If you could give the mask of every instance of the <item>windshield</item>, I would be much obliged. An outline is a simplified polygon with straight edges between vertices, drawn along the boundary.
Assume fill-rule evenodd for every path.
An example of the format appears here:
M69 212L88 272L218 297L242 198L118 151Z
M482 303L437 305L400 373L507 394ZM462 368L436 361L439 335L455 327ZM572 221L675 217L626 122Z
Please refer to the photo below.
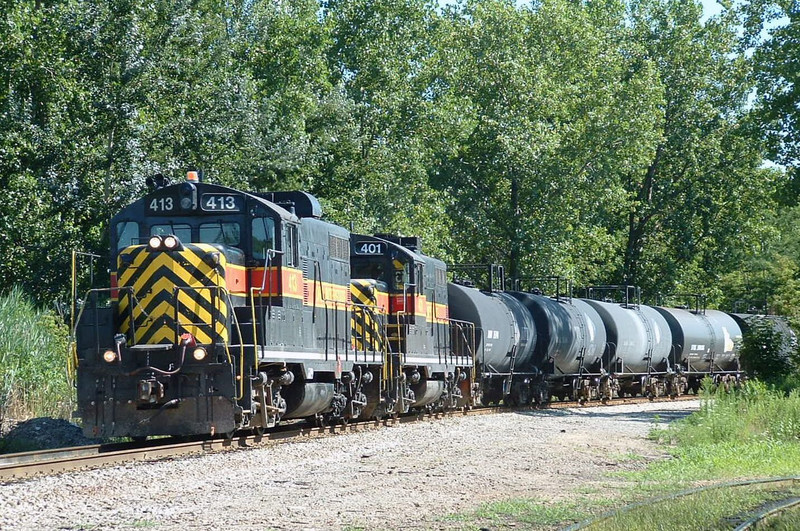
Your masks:
M201 224L199 228L199 239L201 243L205 243L222 244L232 246L238 246L240 243L240 224L232 222L217 222Z
M187 224L163 224L159 225L155 225L151 226L150 235L162 235L160 236L171 234L175 235L182 242L187 243L192 241L191 234L191 227Z

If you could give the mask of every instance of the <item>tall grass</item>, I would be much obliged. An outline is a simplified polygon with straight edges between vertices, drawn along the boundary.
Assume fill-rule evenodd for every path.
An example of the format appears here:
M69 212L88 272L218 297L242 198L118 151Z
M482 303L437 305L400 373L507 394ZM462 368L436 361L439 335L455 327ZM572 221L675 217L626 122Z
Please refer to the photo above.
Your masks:
M8 293L0 296L0 422L6 417L25 418L36 416L50 416L68 418L74 407L74 392L68 381L65 368L69 334L67 326L51 312L39 310L19 288L14 288Z
M758 381L748 381L738 390L728 393L721 391L713 392L709 386L705 386L700 410L682 420L675 422L667 430L657 430L656 435L661 441L676 444L672 451L678 459L656 463L643 473L643 479L679 483L702 479L775 476L800 474L800 391L796 390L786 393Z
M670 442L676 442L683 446L693 446L725 442L732 443L740 443L756 441L785 442L800 442L800 390L796 389L787 394L759 381L752 380L744 383L740 389L729 393L721 391L713 392L706 387L699 411L677 423L664 433Z

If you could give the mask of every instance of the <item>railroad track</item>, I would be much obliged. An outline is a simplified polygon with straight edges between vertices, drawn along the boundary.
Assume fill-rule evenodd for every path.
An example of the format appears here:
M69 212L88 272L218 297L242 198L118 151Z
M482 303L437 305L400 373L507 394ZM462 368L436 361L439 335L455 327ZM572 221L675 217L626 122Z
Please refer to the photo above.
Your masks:
M375 421L367 421L320 427L310 427L306 425L282 425L261 435L244 432L229 439L223 437L165 438L136 443L132 442L104 444L9 454L0 456L0 482L19 480L42 474L53 474L62 472L137 461L141 461L242 448L251 448L283 441L304 439L369 430L403 423L457 416L505 413L538 409L557 409L602 407L651 402L665 402L697 399L696 395L685 395L673 399L663 398L652 400L642 397L628 397L616 399L605 404L598 401L588 402L582 405L574 401L550 402L544 408L526 407L519 408L485 407L434 413L412 414Z
M639 509L656 507L662 504L667 504L681 498L687 498L714 492L722 492L736 488L757 488L766 487L777 488L781 486L785 488L790 488L800 484L800 476L782 477L728 482L693 488L630 504L589 519L565 527L560 531L569 531L590 530L598 527L602 528L604 523L613 521L617 518L623 518ZM800 497L788 489L771 501L767 501L762 506L742 515L728 517L724 519L733 531L744 531L755 529L766 520L787 511L792 510L800 506Z

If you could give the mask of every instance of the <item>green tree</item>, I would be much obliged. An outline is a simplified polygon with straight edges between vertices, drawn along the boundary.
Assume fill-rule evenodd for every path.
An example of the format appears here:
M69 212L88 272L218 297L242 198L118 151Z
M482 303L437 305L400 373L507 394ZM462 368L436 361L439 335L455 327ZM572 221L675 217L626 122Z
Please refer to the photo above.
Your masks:
M332 183L325 194L339 222L353 221L358 232L392 232L423 236L427 249L441 254L450 233L442 195L431 188L428 181L434 147L440 140L433 133L436 127L435 104L430 100L431 80L431 60L436 50L439 18L433 5L423 0L407 0L400 2L385 0L334 0L326 4L325 16L332 29L332 44L328 55L333 75L341 81L345 96L352 104L352 119L347 122L348 139L342 152L345 157L322 182Z
M788 167L788 177L779 195L779 200L785 205L796 205L800 194L800 175L796 172L800 161L800 141L797 136L800 130L800 70L797 66L800 59L800 2L785 0L752 0L742 7L744 25L747 30L745 44L754 48L755 76L757 83L757 105L755 111L759 128L768 141L770 160Z
M747 120L747 99L752 89L746 56L738 53L737 20L733 13L726 12L703 23L701 5L691 0L645 0L631 5L633 67L647 66L657 72L657 80L664 93L663 101L651 118L658 135L647 164L628 172L625 185L629 198L624 259L621 275L629 283L641 284L654 291L697 290L711 284L719 273L734 267L743 257L736 251L762 236L775 182L774 172L761 169L763 146Z
M451 209L460 258L471 261L489 261L507 264L511 276L556 273L591 281L616 269L619 243L609 222L624 210L624 194L616 179L620 170L639 163L648 140L643 110L654 106L646 74L629 75L618 43L624 26L624 7L612 1L589 5L553 0L529 8L502 1L469 2L448 12L449 40L443 51L439 97L454 111L449 115L458 143L443 150L434 181L453 198Z

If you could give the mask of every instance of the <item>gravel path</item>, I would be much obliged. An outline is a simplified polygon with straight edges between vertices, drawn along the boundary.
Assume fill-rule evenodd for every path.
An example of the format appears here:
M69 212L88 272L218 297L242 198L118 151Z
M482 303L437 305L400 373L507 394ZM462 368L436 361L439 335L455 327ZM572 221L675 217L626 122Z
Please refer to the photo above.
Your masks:
M469 511L488 501L522 497L556 501L570 497L577 489L605 485L619 480L607 477L608 472L644 467L644 461L624 458L632 453L653 460L665 455L647 436L657 415L662 424L698 408L698 401L675 402L459 417L247 450L93 470L0 485L0 529L317 529L337 529L353 526L369 529L435 529L450 525L437 519L449 513Z

